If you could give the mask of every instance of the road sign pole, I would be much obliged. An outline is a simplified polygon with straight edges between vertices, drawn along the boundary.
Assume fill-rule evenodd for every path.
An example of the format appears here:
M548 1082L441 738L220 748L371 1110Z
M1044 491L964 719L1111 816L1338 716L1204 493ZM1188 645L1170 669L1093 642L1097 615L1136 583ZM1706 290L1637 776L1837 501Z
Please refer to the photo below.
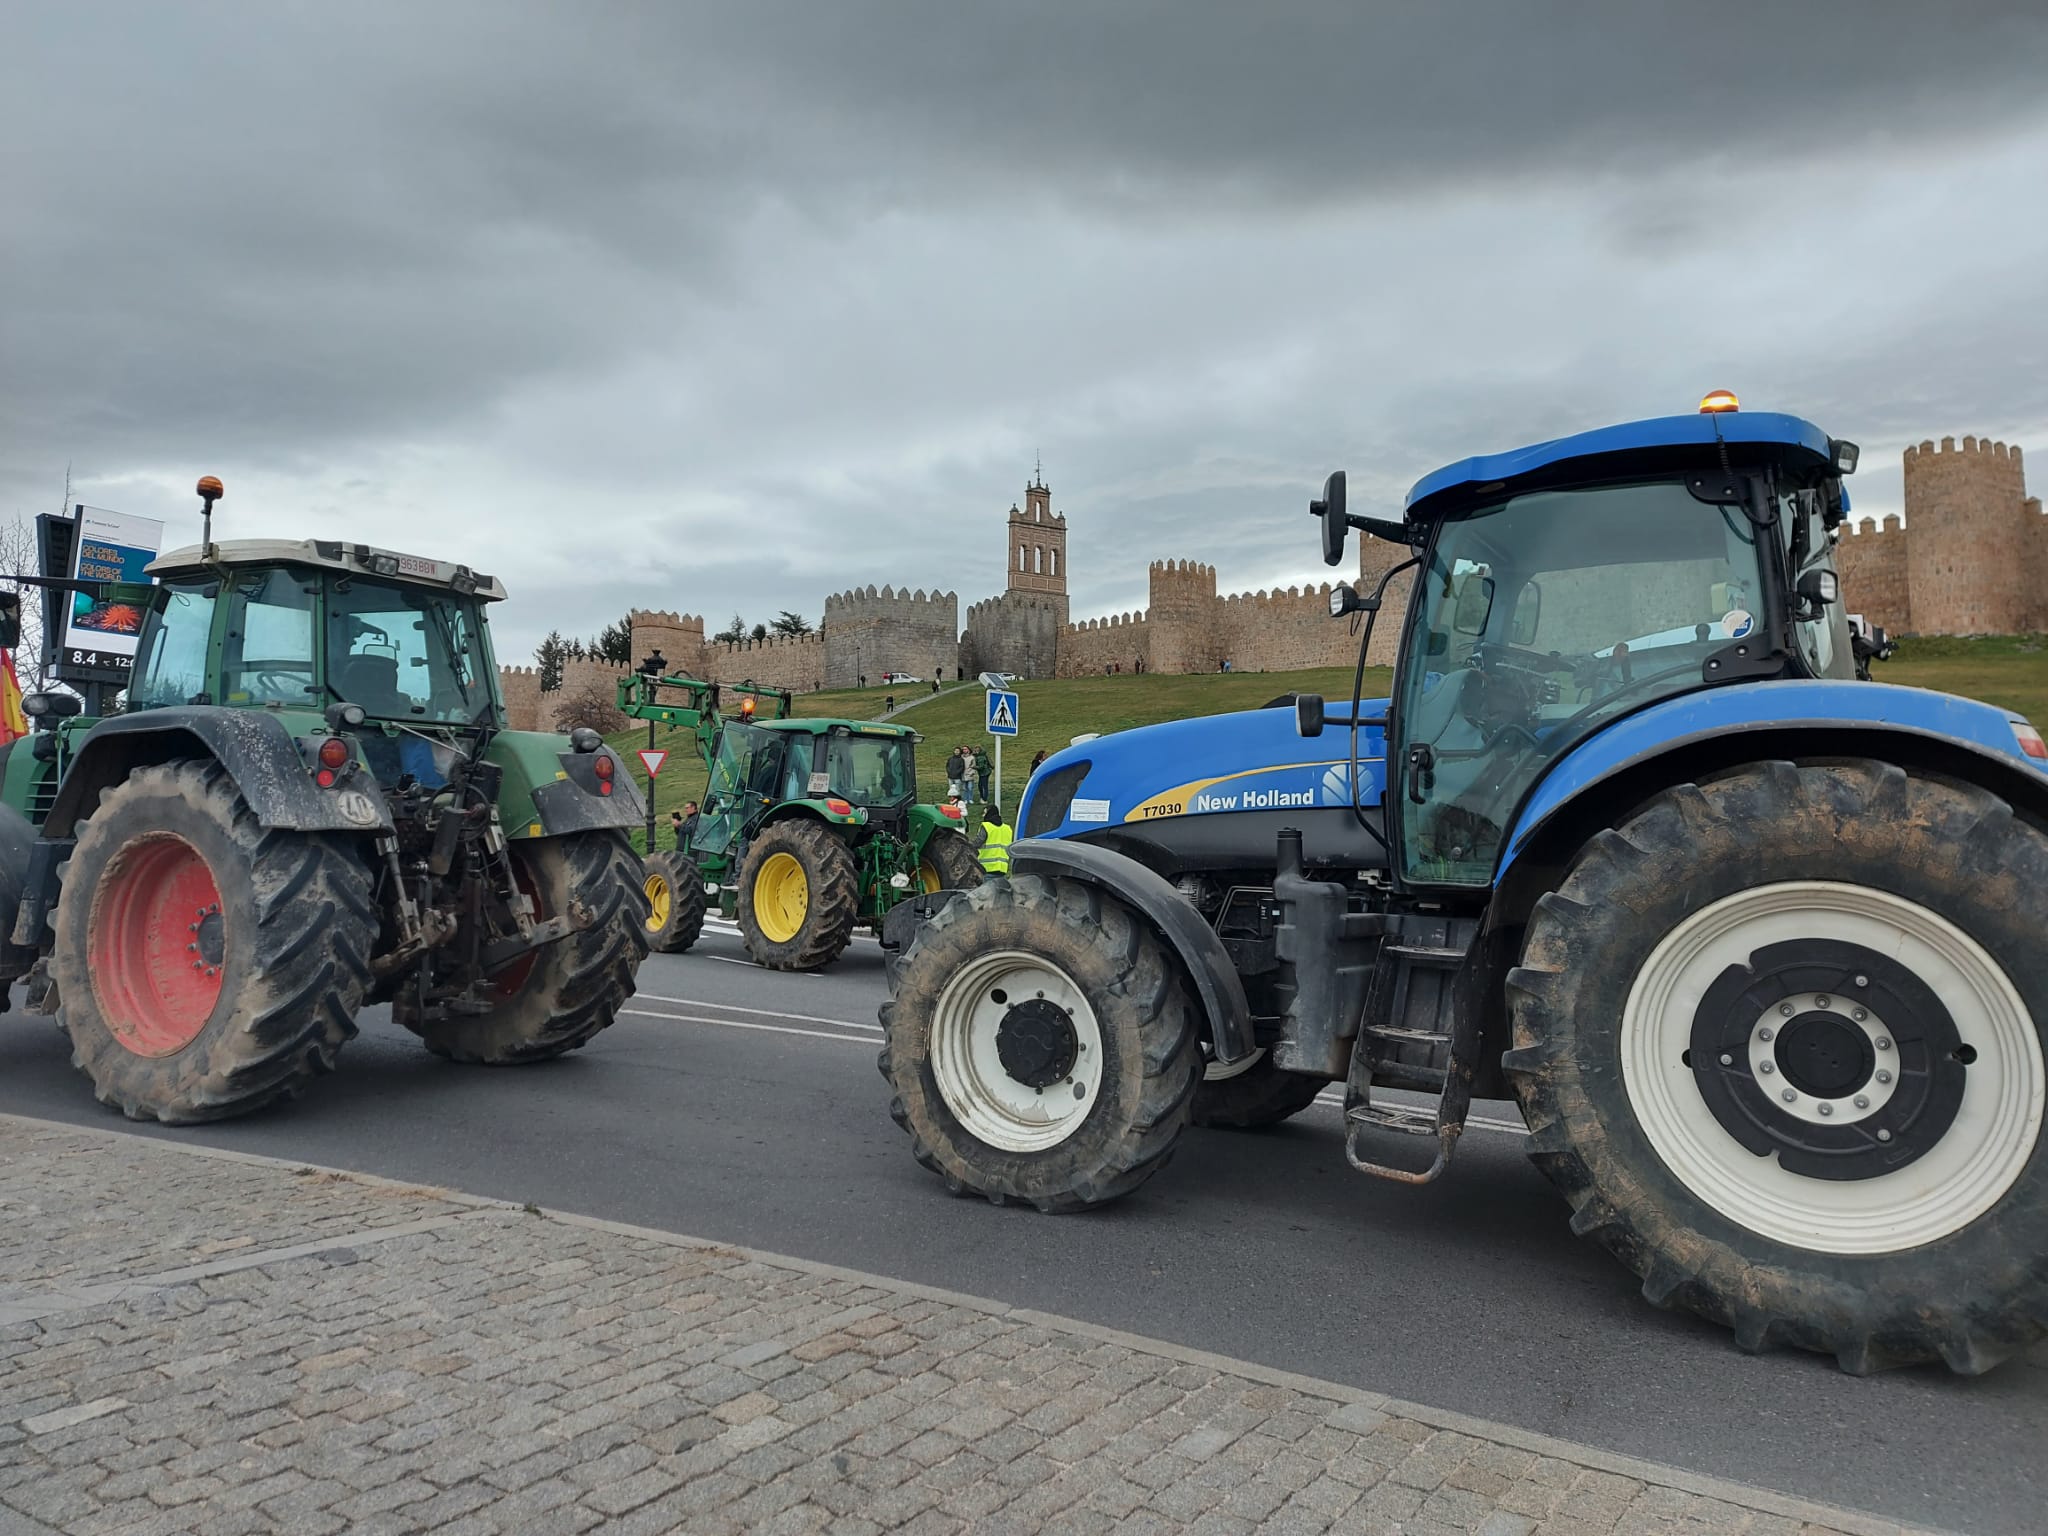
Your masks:
M994 796L993 803L999 811L1003 804L1002 754L1003 746L1003 739L1000 735L995 738L994 765Z
M647 815L647 855L652 856L656 851L655 773L650 766L648 774ZM648 721L648 749L655 749L656 721L650 717ZM643 766L648 765L649 759L643 759Z

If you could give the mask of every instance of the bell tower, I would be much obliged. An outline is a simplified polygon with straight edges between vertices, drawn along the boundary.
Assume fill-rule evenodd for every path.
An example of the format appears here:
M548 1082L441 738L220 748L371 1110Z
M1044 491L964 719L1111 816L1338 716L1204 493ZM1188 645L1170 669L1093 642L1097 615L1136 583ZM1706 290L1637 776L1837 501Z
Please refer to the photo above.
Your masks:
M1007 591L1054 595L1064 599L1068 591L1067 530L1064 516L1051 511L1049 488L1042 481L1042 473L1037 469L1027 487L1022 511L1014 503L1008 514Z

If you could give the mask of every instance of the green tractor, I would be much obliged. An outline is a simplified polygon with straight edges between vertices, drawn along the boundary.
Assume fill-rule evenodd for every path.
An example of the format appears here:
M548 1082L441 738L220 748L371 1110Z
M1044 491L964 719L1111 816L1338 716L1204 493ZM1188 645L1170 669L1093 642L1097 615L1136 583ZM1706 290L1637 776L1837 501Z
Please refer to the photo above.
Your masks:
M483 606L506 595L500 582L464 566L336 541L211 541L211 512L220 484L201 480L207 537L148 565L155 582L107 588L102 601L130 605L141 625L123 711L93 720L74 694L34 693L23 702L36 731L0 750L0 1008L10 982L27 976L27 1008L57 1017L100 1100L135 1118L182 1124L228 1118L295 1095L333 1066L362 1006L381 1002L434 1053L461 1062L511 1065L550 1058L584 1045L619 1014L647 949L641 880L628 835L645 811L620 759L590 730L562 737L506 730ZM19 603L0 622L19 633Z
M737 919L747 951L758 964L776 970L815 970L837 959L862 923L878 930L887 912L909 896L976 887L983 876L977 854L964 833L960 806L916 804L915 732L905 727L846 719L792 718L789 692L743 683L735 718L720 713L721 685L662 673L665 663L658 653L618 684L618 707L630 718L692 730L709 778L702 809L677 851L650 851L645 862L649 941L656 950L679 953L696 942L713 892L724 916ZM688 703L662 701L662 690L686 695ZM757 718L763 700L775 705L774 718Z

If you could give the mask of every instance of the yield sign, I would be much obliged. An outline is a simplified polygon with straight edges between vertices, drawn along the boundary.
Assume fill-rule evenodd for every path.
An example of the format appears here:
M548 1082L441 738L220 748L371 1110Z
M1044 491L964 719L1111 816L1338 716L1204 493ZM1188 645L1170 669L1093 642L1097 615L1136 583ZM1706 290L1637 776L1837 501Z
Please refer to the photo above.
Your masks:
M660 771L668 754L668 749L638 749L637 754L643 764L650 780L654 779Z

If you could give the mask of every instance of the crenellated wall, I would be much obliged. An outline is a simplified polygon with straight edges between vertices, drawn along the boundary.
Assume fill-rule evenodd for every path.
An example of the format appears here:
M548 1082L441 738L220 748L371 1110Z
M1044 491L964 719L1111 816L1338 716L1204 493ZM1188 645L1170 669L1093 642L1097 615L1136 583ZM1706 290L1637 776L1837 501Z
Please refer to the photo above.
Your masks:
M539 668L530 666L500 666L499 671L500 690L505 706L507 727L512 730L533 731L540 729L541 693Z
M1992 440L1968 436L1924 441L1903 451L1904 521L1889 515L1880 528L1864 518L1843 534L1835 548L1847 611L1863 615L1894 634L2010 634L2048 630L2048 525L2038 499L2026 496L2022 449Z
M776 636L737 643L706 642L696 676L719 683L745 682L803 692L823 688L827 670L828 643L817 633L805 636Z
M954 671L959 661L958 599L955 593L867 586L827 597L824 609L823 687L854 688L863 676L871 687L879 685L884 672L901 672L929 680Z
M958 651L961 676L973 677L984 671L1009 672L1029 679L1055 676L1062 633L1067 624L1068 602L1065 594L1007 591L1000 596L971 605Z

